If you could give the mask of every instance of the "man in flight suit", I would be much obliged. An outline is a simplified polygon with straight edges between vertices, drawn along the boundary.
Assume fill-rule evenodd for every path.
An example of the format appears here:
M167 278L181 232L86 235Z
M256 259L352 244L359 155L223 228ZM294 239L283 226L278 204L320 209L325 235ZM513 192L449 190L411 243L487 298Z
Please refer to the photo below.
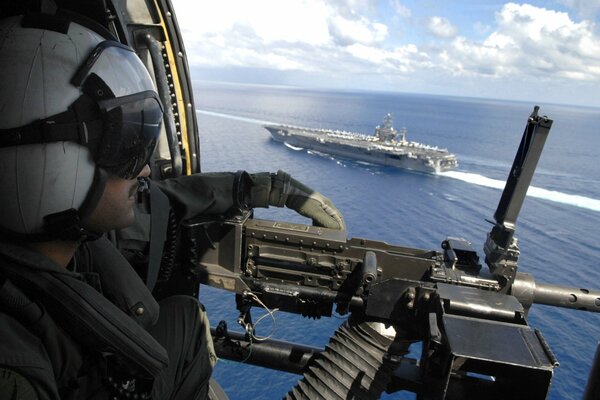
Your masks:
M140 181L150 176L149 162L159 140L163 108L146 68L133 50L115 41L87 21L40 15L26 15L0 20L0 216L0 399L108 399L200 399L208 397L208 383L215 360L206 314L196 299L184 296L171 296L157 303L151 292L104 233L128 227L137 219L134 209ZM219 173L187 176L154 183L166 196L180 221L201 214L223 213L233 208L286 206L312 219L315 224L343 230L344 220L330 201L280 171L276 174Z

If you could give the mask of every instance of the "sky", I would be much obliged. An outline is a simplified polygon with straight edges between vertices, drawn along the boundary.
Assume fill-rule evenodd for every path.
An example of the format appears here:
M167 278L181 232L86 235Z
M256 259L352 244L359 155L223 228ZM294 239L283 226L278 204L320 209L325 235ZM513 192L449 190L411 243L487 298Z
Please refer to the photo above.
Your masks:
M441 1L421 0L232 0L207 1L172 0L183 36L193 79L198 80L330 89L387 91L571 104L600 107L600 0L552 0L521 3L468 0Z

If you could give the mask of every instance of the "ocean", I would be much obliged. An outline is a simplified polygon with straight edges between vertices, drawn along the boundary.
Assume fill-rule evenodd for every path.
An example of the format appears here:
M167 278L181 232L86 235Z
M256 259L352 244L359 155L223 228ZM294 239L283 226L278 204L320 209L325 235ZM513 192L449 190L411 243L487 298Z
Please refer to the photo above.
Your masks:
M436 250L447 236L463 237L470 241L483 260L483 244L496 208L528 117L535 104L529 103L413 94L310 90L296 88L195 82L194 91L200 135L202 168L204 172L245 170L252 172L285 170L295 178L330 198L344 215L348 228L348 237L362 237L405 246ZM540 103L540 113L555 120L518 220L516 234L521 252L518 270L530 273L540 282L600 290L600 165L597 161L600 141L597 123L600 109ZM408 139L445 148L457 155L460 166L455 170L437 176L360 163L303 150L295 150L273 141L262 124L276 123L370 133L388 112L393 114L396 128L407 127ZM528 318L530 325L541 330L561 364L554 376L549 399L581 399L600 333L600 314L533 305ZM213 375L232 399L279 399L297 382L298 376L222 360ZM276 321L264 320L258 332L265 335L272 331L275 338L323 347L344 318L339 316L312 321L299 316L276 313ZM200 298L208 309L212 326L224 319L235 330L237 315L233 294L202 286ZM256 210L259 218L311 223L289 210L271 208ZM414 394L397 393L384 398L414 399Z

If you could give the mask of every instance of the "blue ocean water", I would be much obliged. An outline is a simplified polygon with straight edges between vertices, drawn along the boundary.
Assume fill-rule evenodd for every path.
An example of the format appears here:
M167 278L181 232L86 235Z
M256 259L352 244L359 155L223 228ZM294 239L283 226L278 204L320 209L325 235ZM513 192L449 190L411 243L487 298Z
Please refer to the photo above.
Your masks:
M194 88L201 139L202 171L232 171L243 169L251 172L285 170L297 179L330 198L342 212L347 222L349 237L364 237L407 246L439 250L441 241L448 236L461 236L471 241L483 260L483 243L491 225L484 219L492 219L526 122L534 104L527 103L422 95L361 92L334 92L277 87L221 84L196 82ZM520 251L519 270L533 274L536 281L587 288L600 288L600 163L596 162L600 140L597 123L600 109L567 106L541 103L541 113L555 120L517 224ZM278 123L370 133L388 111L394 114L396 127L407 127L409 139L446 148L457 155L460 165L457 170L440 175L429 175L359 163L302 150L296 151L272 140L261 124ZM541 330L562 365L555 371L550 399L581 398L593 356L600 337L600 314L533 305L528 324ZM297 382L298 376L221 360L214 374L231 399L279 399ZM341 318L327 318L316 321L277 313L274 337L322 347L341 322ZM235 330L237 316L233 294L202 286L201 299L208 309L213 326L222 318ZM310 223L289 210L271 209L257 211L257 217ZM273 322L265 320L259 334L269 334ZM395 394L386 398L414 398L413 394Z

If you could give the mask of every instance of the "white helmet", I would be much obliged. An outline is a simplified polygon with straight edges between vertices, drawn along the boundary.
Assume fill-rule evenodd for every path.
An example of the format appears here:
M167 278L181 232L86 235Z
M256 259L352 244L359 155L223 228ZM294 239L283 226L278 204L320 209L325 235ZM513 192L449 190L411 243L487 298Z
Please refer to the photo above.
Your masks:
M107 172L129 179L138 175L154 151L162 119L162 108L151 79L143 64L131 48L104 38L90 29L62 17L38 15L0 19L0 143L0 230L4 235L46 239L51 238L74 238L82 235L81 220L91 213L102 194Z

